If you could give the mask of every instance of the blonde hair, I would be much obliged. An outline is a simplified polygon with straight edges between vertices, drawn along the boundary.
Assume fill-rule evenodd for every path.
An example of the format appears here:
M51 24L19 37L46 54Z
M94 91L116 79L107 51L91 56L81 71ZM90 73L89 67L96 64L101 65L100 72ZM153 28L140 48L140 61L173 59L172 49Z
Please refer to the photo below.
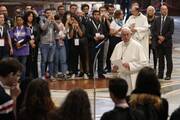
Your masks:
M150 9L152 9L154 14L156 11L154 7L150 5L150 6L147 7L147 11Z
M140 103L141 104L145 103L149 103L155 106L156 109L159 110L162 103L162 101L160 97L158 96L151 95L142 93L143 94L132 94L130 97L129 103L132 108L135 109L136 109L136 105Z

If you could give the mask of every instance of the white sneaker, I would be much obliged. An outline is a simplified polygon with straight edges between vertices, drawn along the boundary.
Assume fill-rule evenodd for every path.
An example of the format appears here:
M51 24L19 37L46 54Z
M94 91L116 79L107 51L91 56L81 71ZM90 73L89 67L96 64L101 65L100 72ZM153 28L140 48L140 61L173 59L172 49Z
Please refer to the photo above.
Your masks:
M46 80L45 76L42 76L41 78L42 80Z
M71 74L73 75L69 78L71 79L75 79L75 74Z
M83 78L85 79L89 79L90 78L86 75L88 74L84 74Z
M55 81L56 79L56 77L55 79L52 75L50 78L51 81Z

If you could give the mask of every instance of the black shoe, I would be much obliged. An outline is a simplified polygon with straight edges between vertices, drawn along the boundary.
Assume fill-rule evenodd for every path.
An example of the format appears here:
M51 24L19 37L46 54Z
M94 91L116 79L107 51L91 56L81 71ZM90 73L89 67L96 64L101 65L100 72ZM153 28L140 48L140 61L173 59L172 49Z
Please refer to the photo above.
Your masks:
M172 78L170 76L166 76L165 79L166 80L170 80Z
M80 72L78 76L79 77L83 77L84 73L82 72Z
M163 75L158 75L158 79L163 79Z
M105 79L105 76L103 74L99 74L98 77L100 79Z
M86 74L88 75L89 79L93 79L93 74L91 73Z

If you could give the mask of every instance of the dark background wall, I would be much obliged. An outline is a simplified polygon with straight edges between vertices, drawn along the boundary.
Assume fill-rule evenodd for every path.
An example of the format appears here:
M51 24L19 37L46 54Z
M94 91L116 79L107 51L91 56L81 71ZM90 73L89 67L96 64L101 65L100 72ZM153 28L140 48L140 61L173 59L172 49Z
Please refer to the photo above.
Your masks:
M25 5L29 5L29 4L34 6L36 8L41 8L43 6L50 4L57 4L58 2L62 2L79 1L104 1L106 3L117 3L123 0L0 0L0 4L4 4L8 6L9 14L12 15L14 14L15 8L15 7L20 6L24 7ZM175 16L180 16L180 0L164 0L164 2L166 2L169 8L169 14ZM145 11L147 6L151 4L152 4L158 11L160 6L160 1L162 0L130 0L133 2L138 2L141 6L142 10Z

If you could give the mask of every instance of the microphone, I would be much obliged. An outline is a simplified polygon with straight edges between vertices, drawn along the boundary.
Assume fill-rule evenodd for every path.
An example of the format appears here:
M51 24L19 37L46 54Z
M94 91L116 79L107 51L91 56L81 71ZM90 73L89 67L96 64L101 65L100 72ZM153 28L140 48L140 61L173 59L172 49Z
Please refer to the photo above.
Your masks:
M97 45L95 47L96 49L101 48L105 41L104 39L103 41L102 41Z

